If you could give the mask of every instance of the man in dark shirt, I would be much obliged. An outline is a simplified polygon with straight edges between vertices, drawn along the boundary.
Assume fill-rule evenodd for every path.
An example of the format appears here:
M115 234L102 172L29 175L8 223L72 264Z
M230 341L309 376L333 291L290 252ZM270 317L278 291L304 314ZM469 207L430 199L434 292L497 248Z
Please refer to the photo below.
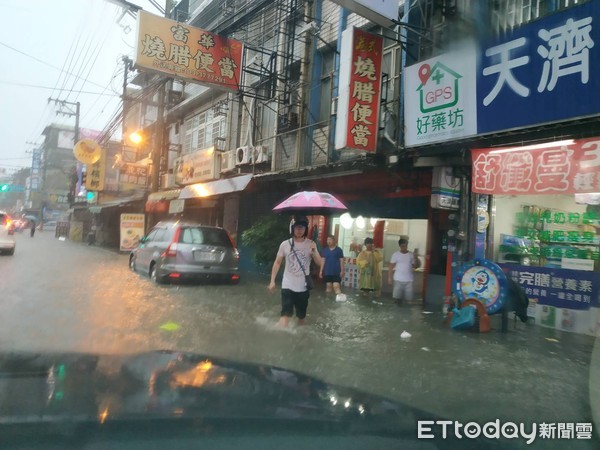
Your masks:
M322 256L324 259L324 264L321 266L320 277L323 278L326 284L326 292L328 293L333 291L337 294L341 294L340 283L344 276L344 258L343 251L337 246L333 235L329 235L327 238L327 247L322 250Z

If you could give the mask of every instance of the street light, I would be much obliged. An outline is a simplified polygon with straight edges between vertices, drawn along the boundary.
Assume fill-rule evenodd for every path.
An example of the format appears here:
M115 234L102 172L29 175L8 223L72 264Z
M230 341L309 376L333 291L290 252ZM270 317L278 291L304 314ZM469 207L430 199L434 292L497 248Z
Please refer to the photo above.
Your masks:
M131 133L129 137L130 141L136 145L140 144L143 140L143 138L142 134L136 131L136 132Z

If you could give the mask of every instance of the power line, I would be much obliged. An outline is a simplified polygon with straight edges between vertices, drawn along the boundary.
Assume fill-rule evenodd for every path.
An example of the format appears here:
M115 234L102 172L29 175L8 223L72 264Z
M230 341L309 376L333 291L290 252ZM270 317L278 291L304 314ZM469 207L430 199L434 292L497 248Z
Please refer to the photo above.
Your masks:
M97 44L94 58L90 65L89 69L84 78L87 79L90 75L92 71L95 66L102 49L109 36L111 31L111 27L106 26L106 33L103 40ZM67 100L70 95L74 90L77 83L76 79L72 87L67 96ZM114 18L112 16L110 20L114 23L117 17L117 11L115 11ZM104 2L104 13L108 5ZM82 89L85 83L84 82L81 87ZM86 65L89 64L89 60ZM105 87L103 91L107 88ZM75 97L78 98L79 96Z
M84 71L89 61L88 55L92 47L92 43L94 42L94 38L95 30L88 29L89 33L85 39L85 41L80 49L76 59L73 63L73 67L78 69L76 75L73 80L73 83L70 90L74 90L76 84L79 78L82 77ZM65 78L59 94L59 96L64 96L68 101L71 92L65 93L63 92L67 90L67 85L70 81L69 79Z
M59 68L36 57L19 50L13 47L2 42L0 42L0 45L35 60L41 63L54 69L59 71L64 72L70 75L75 76L74 74ZM89 80L84 80L89 83L101 88L103 88L103 86L94 82Z
M102 92L104 93L110 86L112 90L112 84L117 76L121 73L118 65L115 65L115 69L111 78L105 87ZM83 115L82 121L86 119L90 113L98 103L101 97L97 97L93 104L87 110ZM95 122L97 118L101 115L104 110L110 103L111 99L109 98L101 109L97 113L95 117L90 122ZM108 95L113 95L120 98L120 94L115 93L113 89L113 94L105 94Z
M4 80L0 80L0 84L6 84L10 85L26 87L31 88L36 88L43 89L54 90L55 88L48 86L35 85L31 84L14 82ZM75 93L88 94L93 95L104 96L108 96L119 97L119 95L112 93L108 93L89 91L82 90L78 91L72 91Z
M89 39L82 62L78 64L79 70L77 73L78 77L81 77L91 62L93 67L100 53L102 47L108 36L108 32L110 32L110 28L106 27L107 34L102 42L98 38L94 50L92 50L90 56L88 57L96 36L103 26L102 21L98 20L96 22L97 26L95 30L90 30ZM66 96L67 101L69 99L72 92L75 88L79 80L76 78ZM84 78L85 80L91 74L91 68ZM106 3L103 3L104 8L107 7ZM85 84L85 81L82 86Z

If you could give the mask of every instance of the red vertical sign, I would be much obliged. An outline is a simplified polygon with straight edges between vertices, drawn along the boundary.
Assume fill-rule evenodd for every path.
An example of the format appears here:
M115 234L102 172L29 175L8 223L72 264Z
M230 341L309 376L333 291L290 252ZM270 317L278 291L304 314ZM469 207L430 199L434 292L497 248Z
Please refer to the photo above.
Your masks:
M375 152L377 145L377 134L379 126L379 107L380 103L383 38L379 36L355 28L353 37L350 79L348 119L346 143L347 147L371 152Z

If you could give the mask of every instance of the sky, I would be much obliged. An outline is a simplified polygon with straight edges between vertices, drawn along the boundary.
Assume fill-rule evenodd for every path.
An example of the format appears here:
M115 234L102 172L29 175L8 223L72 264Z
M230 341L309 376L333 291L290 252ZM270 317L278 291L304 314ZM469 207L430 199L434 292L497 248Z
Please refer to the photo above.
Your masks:
M59 107L47 101L50 97L75 103L80 102L80 128L102 130L118 110L123 80L122 55L132 57L136 30L135 19L127 14L118 22L124 10L107 0L0 0L0 104L0 176L4 168L8 175L21 167L31 167L31 150L43 140L42 131L49 123L60 123L75 126L75 118L55 114ZM129 1L150 12L159 14L148 0Z

